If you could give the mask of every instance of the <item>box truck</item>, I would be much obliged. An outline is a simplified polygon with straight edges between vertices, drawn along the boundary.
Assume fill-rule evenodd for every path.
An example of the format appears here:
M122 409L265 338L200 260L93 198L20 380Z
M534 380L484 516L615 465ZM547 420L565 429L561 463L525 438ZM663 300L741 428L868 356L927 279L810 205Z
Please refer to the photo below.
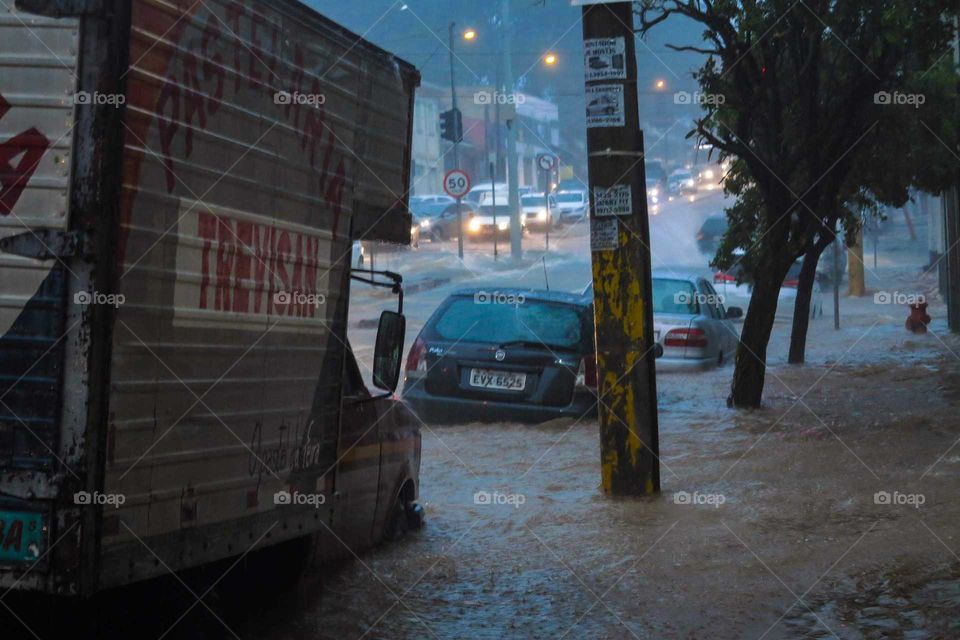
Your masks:
M383 311L372 373L379 390L368 388L346 337L353 240L410 241L408 203L413 97L420 75L406 63L293 0L19 0L0 3L0 588L88 598L99 591L204 565L290 540L311 538L321 558L369 545L416 522L420 443L416 420L393 396L399 374L404 324L399 311ZM402 293L399 275L367 272L364 278Z

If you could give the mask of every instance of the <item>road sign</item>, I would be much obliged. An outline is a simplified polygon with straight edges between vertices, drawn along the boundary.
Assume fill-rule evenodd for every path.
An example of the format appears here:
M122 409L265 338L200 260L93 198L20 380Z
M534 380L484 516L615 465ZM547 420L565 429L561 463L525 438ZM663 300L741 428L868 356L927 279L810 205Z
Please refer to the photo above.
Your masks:
M550 171L554 169L557 163L557 157L551 154L539 154L537 157L537 163L540 169L544 171Z
M471 186L470 176L463 169L453 169L445 174L443 184L445 192L453 198L460 199L469 193Z

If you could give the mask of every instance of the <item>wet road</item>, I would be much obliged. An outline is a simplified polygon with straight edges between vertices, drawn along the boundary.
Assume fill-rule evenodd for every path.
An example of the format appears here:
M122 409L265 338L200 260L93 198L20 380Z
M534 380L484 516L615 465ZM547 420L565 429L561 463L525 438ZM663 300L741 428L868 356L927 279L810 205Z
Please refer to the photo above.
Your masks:
M732 412L725 407L731 367L689 376L659 376L663 494L653 499L610 499L600 493L597 425L569 420L532 427L508 424L449 426L424 424L421 496L429 523L424 530L333 567L312 571L299 586L285 591L251 577L233 587L248 597L242 600L213 591L201 607L184 587L172 581L123 607L114 602L96 613L112 625L96 637L241 638L284 640L378 638L954 638L960 635L960 505L955 494L960 467L960 428L953 409L960 398L960 340L946 334L943 305L933 302L931 334L916 337L903 332L903 310L878 307L871 299L843 300L843 329L833 331L828 297L824 316L811 326L807 367L785 366L788 326L778 322L771 345L765 408L754 412ZM868 286L933 290L932 277L917 279L920 246L887 253L878 270L868 274ZM455 282L408 297L412 333ZM557 265L558 281L573 287L585 260L572 258ZM374 315L387 298L358 296L354 320ZM499 273L482 272L495 283L513 266ZM365 329L354 340L363 353ZM568 255L577 255L572 233Z

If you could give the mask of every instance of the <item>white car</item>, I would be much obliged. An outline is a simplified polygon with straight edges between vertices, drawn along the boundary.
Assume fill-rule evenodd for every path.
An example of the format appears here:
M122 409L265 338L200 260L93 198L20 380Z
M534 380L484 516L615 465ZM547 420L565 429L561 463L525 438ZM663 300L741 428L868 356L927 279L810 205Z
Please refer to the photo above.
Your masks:
M466 226L466 237L472 240L478 240L484 238L492 238L495 234L499 237L509 237L511 224L509 209L507 206L496 206L496 220L492 206L482 206L477 209L475 214L471 216Z
M752 294L752 286L748 283L737 283L737 272L740 270L735 267L729 272L718 271L714 274L713 283L717 290L728 304L735 304L747 310ZM788 273L779 291L776 315L776 320L792 320L796 303L797 289L799 282L799 274L803 259L796 261ZM810 308L811 318L815 318L823 315L823 296L818 276L814 283L811 295Z
M743 309L735 306L726 307L723 299L708 281L700 276L656 271L652 278L652 293L654 324L654 341L663 348L662 356L656 359L657 372L706 370L733 361L739 339L739 330L732 321L743 316ZM584 291L585 296L592 296L592 283Z
M575 222L586 216L589 205L589 200L587 192L583 190L559 191L556 196L559 212L559 217L562 222Z
M532 230L543 230L557 226L559 220L554 215L558 208L556 197L551 195L548 200L543 193L532 193L521 196L521 208L524 222L526 227Z

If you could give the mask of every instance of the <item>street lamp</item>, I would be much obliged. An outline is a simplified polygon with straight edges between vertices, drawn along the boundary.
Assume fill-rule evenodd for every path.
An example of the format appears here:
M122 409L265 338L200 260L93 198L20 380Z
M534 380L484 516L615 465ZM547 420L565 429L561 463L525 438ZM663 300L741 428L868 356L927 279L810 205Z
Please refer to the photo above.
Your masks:
M477 35L476 30L469 28L464 31L462 35L464 40L471 41L475 39Z
M548 66L554 66L558 61L558 56L554 53L550 52L545 55L543 59L545 64Z
M666 86L666 82L662 79L657 79L655 83L655 88L658 90L663 90Z

